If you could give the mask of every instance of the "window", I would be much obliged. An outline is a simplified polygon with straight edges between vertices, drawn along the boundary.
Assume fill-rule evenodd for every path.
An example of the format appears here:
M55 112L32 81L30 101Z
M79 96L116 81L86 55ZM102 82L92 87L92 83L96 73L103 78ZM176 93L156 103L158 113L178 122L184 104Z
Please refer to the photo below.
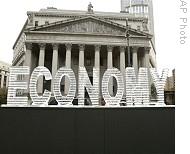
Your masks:
M135 8L135 13L138 13L138 6L135 6L136 10Z
M133 7L133 12L131 13L135 13L135 7Z
M135 13L139 13L139 6L137 6L137 12Z
M147 6L146 8L146 13L150 12L149 11L149 8Z
M35 21L35 26L38 26L38 21Z
M145 12L144 5L142 8L142 13L144 13Z

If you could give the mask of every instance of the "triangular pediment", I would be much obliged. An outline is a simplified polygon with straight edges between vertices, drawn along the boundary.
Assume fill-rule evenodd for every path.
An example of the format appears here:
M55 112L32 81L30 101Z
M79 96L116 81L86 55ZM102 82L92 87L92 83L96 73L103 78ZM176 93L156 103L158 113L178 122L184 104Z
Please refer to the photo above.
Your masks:
M112 22L108 20L103 19L91 16L88 16L86 17L74 19L65 20L49 24L50 25L43 25L28 29L28 30L33 31L53 32L68 33L82 33L89 34L108 35L121 36L125 36L126 30L125 26ZM130 28L129 32L131 36L149 36L149 34L139 31Z

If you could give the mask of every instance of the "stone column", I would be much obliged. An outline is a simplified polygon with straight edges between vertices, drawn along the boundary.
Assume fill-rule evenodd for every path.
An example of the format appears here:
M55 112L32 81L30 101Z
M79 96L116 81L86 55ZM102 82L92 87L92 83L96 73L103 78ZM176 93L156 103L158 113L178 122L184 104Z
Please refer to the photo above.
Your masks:
M113 68L113 59L112 54L113 46L107 46L107 52L108 50L107 54L108 52L107 57L107 68L109 69ZM110 95L113 96L113 77L111 77L109 82L109 86L108 87Z
M25 79L28 84L28 88L27 89L23 91L25 95L28 95L29 93L29 82L31 73L32 69L31 71L32 57L32 43L25 43L26 51L25 53L24 66L28 66L30 69L30 74L29 75L24 77L24 81Z
M24 66L29 66L30 70L31 69L32 55L32 43L27 43L25 44L26 48L25 57ZM31 73L31 70L30 71Z
M39 56L39 60L38 65L40 66L44 66L45 56L45 44L41 44L43 43L39 44L40 48Z
M126 47L122 46L120 48L120 70L124 77L125 73L125 48Z
M85 49L85 45L82 44L79 45L79 67L84 67L84 49ZM77 83L77 95L78 95L78 90L80 90L78 89L79 87L78 85L79 85L80 82L79 80L79 75L78 75L78 83ZM79 69L78 69L79 72ZM78 73L79 74L79 73Z
M45 44L39 44L40 48L39 59L38 65L40 66L44 66L45 54ZM38 92L39 94L43 94L43 76L40 76L38 80Z
M94 65L96 69L99 69L99 73L100 73L100 50L101 46L99 45L95 45L95 61ZM101 92L100 87L101 84L100 83L101 79L100 81L100 74L99 74L99 104L101 104L101 99L100 101L101 96L100 98L101 93L100 92Z
M138 50L138 47L133 47L133 67L135 70L136 76L138 73L138 58L137 54Z
M71 68L71 52L72 44L68 44L64 45L66 46L66 63L65 63L67 68Z
M120 48L120 70L123 76L124 86L124 97L126 94L125 81L125 48L126 47L122 46Z
M102 46L98 45L95 45L95 68L101 69L100 68L100 47Z
M53 48L53 52L52 63L52 78L54 79L56 73L58 68L58 51L59 45L57 44L52 44ZM51 92L53 92L53 81L51 81Z
M108 46L107 49L108 53L107 58L107 68L110 69L108 68L113 68L113 59L112 54L113 46Z
M79 45L79 67L84 67L84 53L85 45Z
M66 48L66 60L65 64L66 68L71 68L71 54L72 44L65 44ZM67 95L69 91L70 85L70 83L68 82L70 82L68 78L65 78L65 87L64 94Z
M1 87L0 88L3 88L4 83L4 79L5 73L6 72L2 71L1 76Z

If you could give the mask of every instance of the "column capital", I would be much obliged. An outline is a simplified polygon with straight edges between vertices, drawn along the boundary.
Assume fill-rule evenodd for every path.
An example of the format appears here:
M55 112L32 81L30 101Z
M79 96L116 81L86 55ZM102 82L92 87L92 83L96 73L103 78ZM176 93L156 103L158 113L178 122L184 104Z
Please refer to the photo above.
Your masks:
M112 51L114 47L113 45L108 45L107 48L108 51Z
M94 45L95 49L95 51L100 50L101 46L102 45Z
M46 44L44 43L39 43L40 50L41 49L43 49L44 50L46 46Z
M133 48L132 46L132 51L134 52L138 52L139 47L134 46Z
M26 42L25 45L26 45L26 49L32 50L32 43L30 43Z
M80 51L84 51L85 47L85 45L83 44L79 44L79 49Z
M71 50L72 46L72 44L71 43L67 43L66 45L65 43L66 50Z
M120 46L120 51L124 51L125 53L126 46Z
M58 50L59 44L55 43L52 44L53 50Z

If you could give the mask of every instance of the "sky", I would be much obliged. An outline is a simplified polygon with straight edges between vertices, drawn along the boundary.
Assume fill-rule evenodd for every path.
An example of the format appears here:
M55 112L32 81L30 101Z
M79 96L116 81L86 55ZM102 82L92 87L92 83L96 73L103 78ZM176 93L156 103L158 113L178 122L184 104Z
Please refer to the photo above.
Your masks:
M13 57L13 51L12 47L27 18L26 11L37 11L41 9L46 7L51 6L55 7L59 9L78 10L87 10L87 6L91 1L94 7L94 11L98 11L119 12L120 10L120 0L13 0L5 0L1 6L0 13L1 26L0 27L0 43L1 41L0 50L0 60L11 64ZM157 68L167 68L171 69L175 68L176 64L176 58L177 56L175 51L178 44L178 36L177 34L178 28L176 24L177 20L176 15L175 15L178 8L177 0L169 0L165 1L159 0L153 0L154 9L155 33L156 44L157 58Z

